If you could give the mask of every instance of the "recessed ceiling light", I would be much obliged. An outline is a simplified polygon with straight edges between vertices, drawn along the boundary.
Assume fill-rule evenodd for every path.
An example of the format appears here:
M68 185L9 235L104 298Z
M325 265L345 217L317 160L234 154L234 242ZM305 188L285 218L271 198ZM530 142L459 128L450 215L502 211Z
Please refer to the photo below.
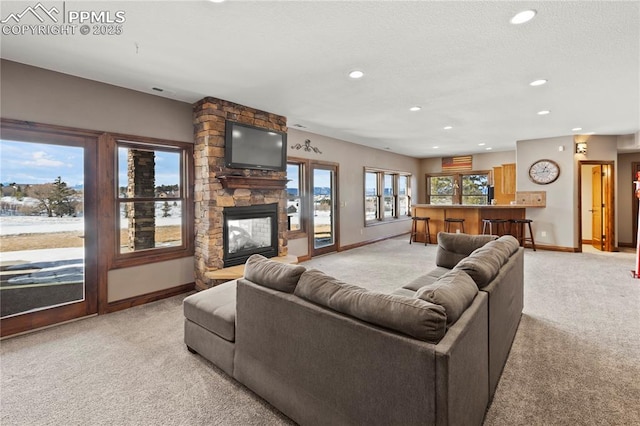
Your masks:
M209 0L210 2L217 3L221 3L225 1L226 0Z
M484 146L487 144L485 143L479 143L478 146Z
M531 81L533 82L529 83L530 85L531 86L540 86L546 84L548 80L544 79L540 79L539 80Z
M349 73L349 77L353 79L358 79L363 77L365 73L359 70L354 70Z
M574 131L572 132L576 132L582 130L582 129L581 127L577 127L570 130Z
M439 149L439 146L433 146L433 149Z
M546 115L550 113L550 111L548 110L543 110L536 113L539 115Z
M517 14L512 18L511 17L510 23L515 24L520 24L525 23L529 21L534 18L537 12L534 10L527 10L520 12Z
M487 150L492 150L492 147L486 147L488 148L484 148Z
M414 112L419 111L423 108L419 106L414 106L410 108L410 111Z
M447 130L453 129L452 128L452 126L446 126L442 129Z

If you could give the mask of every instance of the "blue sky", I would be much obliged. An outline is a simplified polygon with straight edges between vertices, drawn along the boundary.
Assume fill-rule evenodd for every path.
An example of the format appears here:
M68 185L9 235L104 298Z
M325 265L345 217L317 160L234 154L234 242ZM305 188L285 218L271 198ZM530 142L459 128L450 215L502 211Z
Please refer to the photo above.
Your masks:
M0 140L0 181L4 184L10 183L27 184L39 184L52 182L59 176L70 186L83 185L83 148L45 144Z
M84 181L83 165L84 149L76 147L4 140L0 140L0 182L4 184L12 183L23 184L34 184L51 183L59 176L71 187L83 185ZM168 152L156 151L156 185L179 183L179 154ZM120 161L124 161L124 173L119 173L120 181L126 183L126 150L120 150Z

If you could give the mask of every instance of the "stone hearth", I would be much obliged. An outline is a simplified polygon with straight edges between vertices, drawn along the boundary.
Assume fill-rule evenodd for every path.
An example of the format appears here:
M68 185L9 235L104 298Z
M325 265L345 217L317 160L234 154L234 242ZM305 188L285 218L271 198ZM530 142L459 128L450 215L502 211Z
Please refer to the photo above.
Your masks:
M196 289L204 289L210 287L212 283L203 275L207 272L223 268L224 263L223 236L223 208L228 207L235 207L278 203L278 256L287 255L286 173L278 171L229 169L225 167L225 120L232 120L276 131L286 132L286 117L281 116L211 97L207 97L194 104L195 160L194 197L195 207L195 249Z

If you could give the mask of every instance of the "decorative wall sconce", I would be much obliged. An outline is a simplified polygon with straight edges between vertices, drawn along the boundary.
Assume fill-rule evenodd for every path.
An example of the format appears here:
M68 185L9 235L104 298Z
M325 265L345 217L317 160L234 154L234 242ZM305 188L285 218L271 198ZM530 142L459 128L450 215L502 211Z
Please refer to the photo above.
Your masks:
M587 142L585 141L581 142L577 142L575 148L576 155L577 154L586 154L587 152Z
M306 139L303 144L298 143L294 145L291 146L292 149L301 150L299 149L304 149L304 151L310 152L314 152L318 154L322 154L322 152L317 147L313 147L310 140Z

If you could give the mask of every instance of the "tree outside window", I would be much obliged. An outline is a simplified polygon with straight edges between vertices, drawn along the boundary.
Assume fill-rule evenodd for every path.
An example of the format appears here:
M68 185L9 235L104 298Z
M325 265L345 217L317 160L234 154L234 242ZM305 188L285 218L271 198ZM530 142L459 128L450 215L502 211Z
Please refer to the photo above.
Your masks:
M488 180L489 172L485 171L480 171L467 174L449 174L427 175L427 203L437 205L465 204L468 205L484 205L488 204L488 190L489 182Z

